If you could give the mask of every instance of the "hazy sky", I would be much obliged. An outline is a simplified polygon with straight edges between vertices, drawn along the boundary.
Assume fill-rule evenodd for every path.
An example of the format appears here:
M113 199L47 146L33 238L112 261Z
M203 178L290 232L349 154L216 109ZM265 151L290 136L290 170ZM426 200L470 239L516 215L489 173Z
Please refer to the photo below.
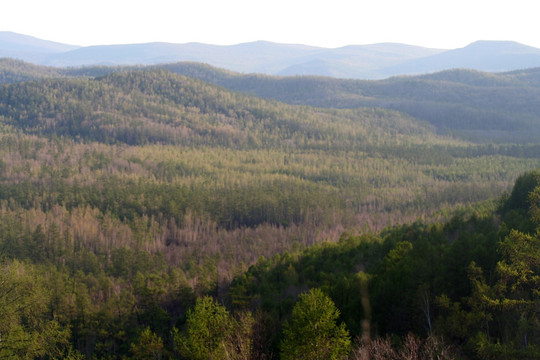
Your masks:
M540 5L537 1L461 0L446 1L428 0L250 0L129 0L4 0L0 15L0 31L12 31L44 39L77 45L136 43L159 41L178 43L197 42L216 44L233 44L258 40L265 40L284 43L298 43L327 47L338 47L351 44L368 44L382 42L395 42L439 48L459 48L477 40L512 40L540 48L540 23L538 17Z

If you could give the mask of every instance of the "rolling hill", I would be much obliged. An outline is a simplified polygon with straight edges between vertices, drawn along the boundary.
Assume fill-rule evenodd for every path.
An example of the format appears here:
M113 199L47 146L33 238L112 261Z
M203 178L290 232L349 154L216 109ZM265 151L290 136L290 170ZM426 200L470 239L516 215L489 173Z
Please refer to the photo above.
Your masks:
M198 63L185 62L143 67L109 67L55 68L39 66L12 60L0 60L0 83L10 83L47 77L77 77L90 78L102 76L113 72L124 73L128 71L158 68L250 95L296 105L304 105L327 108L355 109L361 107L376 107L399 111L431 124L439 133L477 142L520 143L536 143L540 137L540 104L537 100L540 96L540 67L503 73L490 73L464 69L449 70L425 75L389 78L385 80L358 80L305 76L278 77L256 74L241 74Z
M323 144L328 148L351 148L380 145L380 139L384 138L386 133L391 132L393 139L403 135L411 142L422 143L429 139L435 139L430 127L406 116L390 111L362 109L358 110L327 110L293 106L231 92L217 86L160 69L149 69L108 74L94 79L82 78L45 79L35 82L24 82L0 86L0 115L6 124L30 134L68 136L85 140L136 145L151 143L203 146L216 145L238 148L271 147L317 148Z
M540 96L539 68L503 73L489 73L463 69L448 70L427 75L398 77L375 81L336 79L320 77L278 77L237 74L194 63L162 65L171 71L201 79L234 90L289 103L331 108L377 107L397 110L428 122L435 126L439 133L449 134L469 140L483 142L537 142L540 137L540 104L537 100Z

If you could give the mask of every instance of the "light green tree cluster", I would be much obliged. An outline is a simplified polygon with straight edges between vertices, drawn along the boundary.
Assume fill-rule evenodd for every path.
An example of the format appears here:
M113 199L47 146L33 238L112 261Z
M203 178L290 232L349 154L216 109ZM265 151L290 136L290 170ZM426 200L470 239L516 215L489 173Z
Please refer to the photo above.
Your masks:
M293 310L291 317L284 329L284 337L281 347L281 359L286 360L324 360L346 359L351 349L350 337L344 323L338 325L339 311L332 300L319 289L313 289L301 295Z
M181 334L176 328L173 332L176 350L184 357L192 360L248 360L251 354L252 346L252 329L254 322L251 314L244 314L235 319L224 306L219 304L212 297L207 296L197 299L195 306L186 313L186 330Z
M33 266L15 260L0 265L0 359L33 359L47 357L51 358L80 359L81 354L73 350L69 340L71 334L69 328L61 327L57 321L47 316L47 303L51 296L45 287L39 274Z

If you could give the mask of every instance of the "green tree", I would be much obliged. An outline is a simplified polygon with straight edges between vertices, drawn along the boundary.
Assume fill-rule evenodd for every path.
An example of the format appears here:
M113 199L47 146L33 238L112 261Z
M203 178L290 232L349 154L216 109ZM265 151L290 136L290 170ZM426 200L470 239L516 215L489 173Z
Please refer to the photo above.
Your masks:
M207 296L197 299L195 306L187 311L186 330L183 334L175 329L173 335L174 337L176 350L183 356L189 359L197 360L220 359L225 359L225 342L230 335L233 329L233 322L231 316L224 306L220 305L211 297Z
M538 345L540 340L540 318L538 312L540 308L540 237L524 234L513 229L510 234L501 242L500 247L503 258L497 265L496 271L499 278L495 288L499 293L497 297L491 300L491 304L500 312L499 321L504 327L501 336L505 345L504 353L512 352L516 357L535 358L540 355L540 349Z
M477 351L483 358L494 358L507 357L528 359L540 357L540 319L538 312L540 305L540 228L537 228L536 234L532 235L513 229L499 244L499 251L502 259L496 264L496 280L493 286L488 286L482 276L477 276L478 281L472 280L474 288L472 303L480 304L485 312L485 330L477 340ZM539 226L536 216L539 202L538 193L538 187L529 193L532 222ZM497 322L490 328L491 317ZM481 268L476 271L481 275Z
M530 209L531 218L534 223L540 226L540 186L537 186L529 195L529 199L531 204Z
M284 338L281 344L281 351L282 359L286 360L317 359L343 359L347 358L351 345L350 337L344 323L338 326L336 322L339 316L339 311L332 300L319 289L313 289L306 293L300 295L298 301L294 307L290 320L286 324L284 328Z
M247 360L251 359L253 348L253 329L256 321L250 312L244 312L238 315L237 319L233 319L233 329L229 334L224 344L225 352L225 359L230 360Z
M69 343L71 333L69 327L63 327L55 320L49 318L47 306L50 295L45 285L45 281L39 272L32 266L15 260L4 264L0 263L0 359L23 359L50 358L73 358L78 356Z
M161 338L151 331L149 327L146 327L141 333L137 342L131 344L130 350L133 359L142 360L158 360L162 358L164 344Z

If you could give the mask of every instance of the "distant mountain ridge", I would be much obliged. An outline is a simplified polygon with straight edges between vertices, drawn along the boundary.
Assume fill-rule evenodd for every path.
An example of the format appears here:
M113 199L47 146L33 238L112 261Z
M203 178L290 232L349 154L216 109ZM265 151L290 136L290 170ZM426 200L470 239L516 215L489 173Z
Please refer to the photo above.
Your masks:
M42 64L48 57L58 53L65 53L79 48L79 46L69 45L56 42L39 39L31 36L23 35L12 32L4 31L0 31L0 57L9 57L21 59L35 63Z
M414 59L400 64L385 70L390 73L411 74L430 73L455 68L464 68L490 72L501 72L536 67L540 66L540 49L527 46L516 42L506 41L477 41L463 48L452 50L426 57Z
M396 43L378 43L380 44L360 45L351 45L335 49L329 49L311 56L307 56L299 62L280 71L277 75L287 76L304 75L308 75L327 76L341 78L353 78L376 79L392 76L397 74L384 73L384 69L409 61L422 58L443 52L444 50L436 49L432 49Z
M499 72L529 68L540 67L540 49L509 41L477 41L463 48L447 50L392 43L346 46L334 49L294 44L283 44L261 41L226 46L197 43L176 44L159 42L136 44L102 45L83 47L52 42L10 32L0 32L0 57L10 57L41 65L64 67L104 65L152 65L185 61L194 61L242 73L258 73L270 75L289 76L308 75L358 79L382 79L400 75L416 75L458 68L467 68L480 71Z

